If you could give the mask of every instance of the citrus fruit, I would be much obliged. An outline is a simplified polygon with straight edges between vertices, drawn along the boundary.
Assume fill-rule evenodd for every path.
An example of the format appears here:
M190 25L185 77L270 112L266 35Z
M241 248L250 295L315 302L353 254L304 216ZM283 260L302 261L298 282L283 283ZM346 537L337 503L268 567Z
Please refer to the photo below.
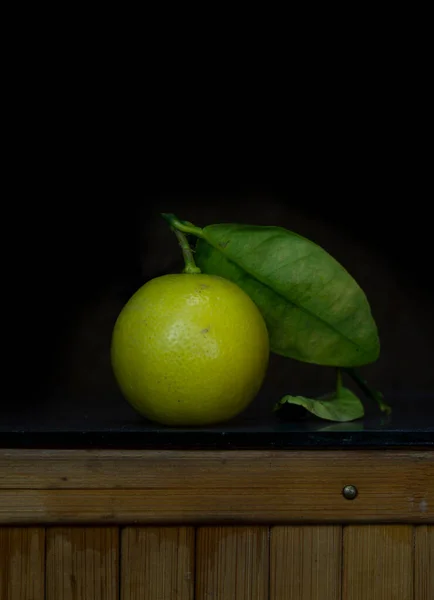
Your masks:
M173 426L192 426L211 424L229 420L245 409L254 398L262 385L267 370L269 354L269 341L267 329L261 313L249 296L236 284L218 276L184 273L165 275L152 279L137 290L120 312L112 333L111 358L114 375L123 395L140 414L155 422Z

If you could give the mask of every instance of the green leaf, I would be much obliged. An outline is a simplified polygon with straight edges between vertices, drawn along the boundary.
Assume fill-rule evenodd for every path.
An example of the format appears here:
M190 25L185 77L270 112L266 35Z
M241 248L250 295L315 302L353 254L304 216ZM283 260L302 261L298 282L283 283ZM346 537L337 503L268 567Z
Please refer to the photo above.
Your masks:
M365 427L363 422L357 421L352 422L341 422L335 423L325 426L316 429L316 431L325 432L340 432L349 433L359 431L363 431Z
M271 351L300 361L322 365L348 367L359 366L373 362L378 358L380 347L377 330L366 295L345 268L317 244L295 233L279 227L223 224L203 228L196 246L195 260L202 272L219 275L235 282L252 298L264 316L269 331Z
M364 408L362 403L358 397L350 390L341 386L339 393L339 397L336 396L336 392L331 393L318 399L313 399L300 396L284 396L279 403L280 405L286 403L295 404L303 407L313 414L322 419L333 421L344 422L356 420L364 416Z

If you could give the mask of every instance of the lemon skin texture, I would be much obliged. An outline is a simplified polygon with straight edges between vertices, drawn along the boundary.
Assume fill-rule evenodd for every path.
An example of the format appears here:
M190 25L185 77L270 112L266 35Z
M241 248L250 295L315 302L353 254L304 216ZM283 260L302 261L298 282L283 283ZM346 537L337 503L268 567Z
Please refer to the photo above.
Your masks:
M267 370L269 357L269 339L267 329L261 313L249 296L234 283L218 276L202 274L171 274L152 279L137 290L120 312L112 332L111 361L115 378L124 397L140 414L152 421L171 426L196 426L228 421L244 410L255 397L262 385Z

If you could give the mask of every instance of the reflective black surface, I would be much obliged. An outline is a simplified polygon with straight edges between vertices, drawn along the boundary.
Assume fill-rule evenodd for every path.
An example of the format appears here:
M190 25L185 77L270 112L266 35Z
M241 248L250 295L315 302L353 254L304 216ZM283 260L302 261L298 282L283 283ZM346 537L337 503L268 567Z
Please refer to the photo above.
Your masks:
M337 423L320 420L310 415L270 413L264 417L250 416L248 412L227 424L204 428L172 428L156 425L139 417L120 396L109 397L104 404L97 404L90 398L69 398L65 396L54 398L42 407L36 404L21 411L18 402L13 410L1 415L0 434L1 447L116 448L218 448L225 449L248 448L280 449L302 447L320 447L341 448L406 446L434 447L434 394L426 395L405 393L386 396L386 400L394 407L391 416L385 416L371 403L367 402L366 415L364 419L348 423Z

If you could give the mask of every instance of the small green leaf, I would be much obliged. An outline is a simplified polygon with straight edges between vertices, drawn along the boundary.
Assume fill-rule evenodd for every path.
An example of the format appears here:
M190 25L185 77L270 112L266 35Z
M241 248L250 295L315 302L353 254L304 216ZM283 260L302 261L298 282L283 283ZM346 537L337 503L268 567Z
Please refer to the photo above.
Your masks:
M316 428L316 431L325 432L340 432L349 433L359 431L364 431L364 423L360 421L354 421L352 422L343 422L335 423L328 425L322 427Z
M377 329L366 295L349 273L331 256L317 244L295 233L280 227L222 224L208 226L201 230L195 253L196 263L204 273L219 275L235 282L253 299L263 315L269 332L271 351L300 361L330 366L346 367L361 366L375 361L379 355L380 347Z
M356 420L364 416L364 408L362 403L358 397L350 390L344 387L340 387L339 397L336 397L336 391L317 399L313 399L300 396L294 396L286 395L280 400L279 404L289 403L301 406L319 418L333 421L344 422Z

